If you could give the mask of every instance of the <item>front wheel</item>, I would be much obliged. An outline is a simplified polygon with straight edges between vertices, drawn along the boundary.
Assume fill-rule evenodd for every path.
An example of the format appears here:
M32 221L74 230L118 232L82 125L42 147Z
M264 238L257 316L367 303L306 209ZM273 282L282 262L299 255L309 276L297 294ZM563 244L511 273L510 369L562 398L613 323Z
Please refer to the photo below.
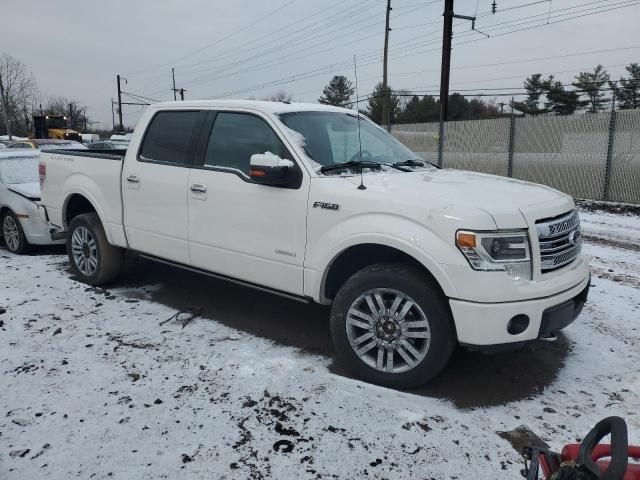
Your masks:
M92 213L75 216L70 224L67 240L67 251L72 268L77 277L86 283L96 286L104 284L114 279L120 272L123 266L124 250L113 246L108 243L104 230L97 214Z
M423 272L410 266L390 263L370 266L354 274L340 289L334 300L331 315L331 332L338 357L359 377L367 381L385 386L400 388L411 388L424 384L440 372L450 357L455 344L455 336L450 312L445 298L441 292Z

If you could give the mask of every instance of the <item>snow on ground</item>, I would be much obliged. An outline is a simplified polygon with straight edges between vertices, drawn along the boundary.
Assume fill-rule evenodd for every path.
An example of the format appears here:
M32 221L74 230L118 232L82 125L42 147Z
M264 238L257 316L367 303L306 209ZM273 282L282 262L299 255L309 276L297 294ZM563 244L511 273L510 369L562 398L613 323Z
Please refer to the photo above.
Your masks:
M587 253L593 257L594 277L590 299L581 317L554 343L540 342L516 352L493 355L458 351L443 374L423 389L401 392L354 381L333 363L325 307L304 305L141 260L110 290L92 289L72 279L62 250L42 250L20 258L0 249L0 393L0 479L118 478L122 479L195 478L476 478L519 479L520 456L513 446L519 440L509 433L524 425L554 448L583 437L596 421L613 413L627 418L632 440L640 444L640 269L638 265L640 217L591 213L583 216ZM199 315L189 321L189 315L172 316L189 307Z

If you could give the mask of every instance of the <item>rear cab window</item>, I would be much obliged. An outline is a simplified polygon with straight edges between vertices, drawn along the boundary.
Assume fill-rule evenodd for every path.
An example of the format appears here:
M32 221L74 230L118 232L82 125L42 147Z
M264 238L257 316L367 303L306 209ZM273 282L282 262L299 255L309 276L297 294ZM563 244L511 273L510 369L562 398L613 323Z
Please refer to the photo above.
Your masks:
M144 162L163 163L175 165L191 165L193 161L193 154L198 132L206 112L194 111L167 110L156 113L152 119L146 132L137 159Z

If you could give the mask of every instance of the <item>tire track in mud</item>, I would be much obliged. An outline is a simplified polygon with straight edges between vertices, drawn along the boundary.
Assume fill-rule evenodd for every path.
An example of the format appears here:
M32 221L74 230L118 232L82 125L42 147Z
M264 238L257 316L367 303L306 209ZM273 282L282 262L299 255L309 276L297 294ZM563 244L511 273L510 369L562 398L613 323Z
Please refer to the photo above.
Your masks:
M611 238L607 238L589 234L583 233L582 238L587 242L595 245L608 246L620 249L627 250L636 251L640 252L640 244L635 243Z

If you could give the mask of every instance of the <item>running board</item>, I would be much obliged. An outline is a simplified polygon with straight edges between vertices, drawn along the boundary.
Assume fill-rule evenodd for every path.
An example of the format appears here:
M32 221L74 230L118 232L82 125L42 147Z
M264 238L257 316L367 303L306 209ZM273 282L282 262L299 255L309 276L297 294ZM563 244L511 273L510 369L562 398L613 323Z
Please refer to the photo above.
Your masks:
M292 300L307 304L311 303L311 300L307 297L291 294L267 287L257 285L252 283L237 279L224 275L211 272L182 264L139 252L134 252L139 256L146 259L196 273L204 275L238 285L250 288L268 293Z

